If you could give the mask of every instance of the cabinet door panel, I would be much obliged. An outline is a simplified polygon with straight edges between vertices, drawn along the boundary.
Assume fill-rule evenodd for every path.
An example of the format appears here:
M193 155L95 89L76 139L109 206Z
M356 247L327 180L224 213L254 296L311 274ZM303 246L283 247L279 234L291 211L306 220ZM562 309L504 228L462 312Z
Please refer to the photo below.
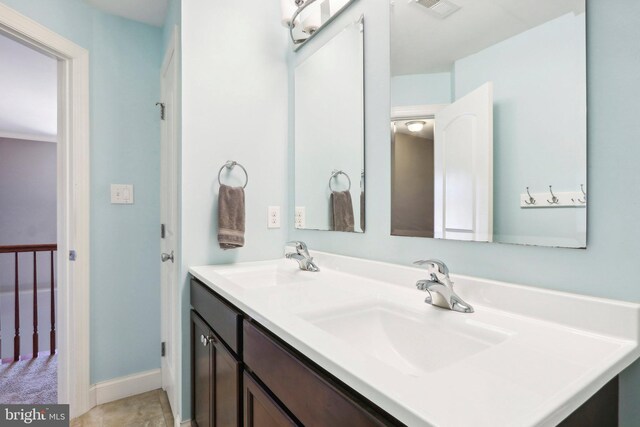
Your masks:
M292 427L296 425L279 406L246 372L243 377L244 387L244 427Z
M190 300L193 307L198 313L234 353L241 355L240 342L242 315L225 300L218 295L199 281L192 279Z
M240 364L218 339L212 346L214 353L214 372L213 381L215 392L215 404L214 411L215 427L238 427L240 418Z
M245 321L243 329L244 362L247 367L282 403L298 420L308 427L378 427L385 425L361 406L328 382L286 349L251 323Z
M211 331L208 327L196 314L192 312L191 333L192 360L193 402L193 418L197 427L213 427L211 415L211 410L213 406L213 391L211 385L211 377L213 372L213 368L211 346L206 345L202 342L201 337L207 337L211 335Z

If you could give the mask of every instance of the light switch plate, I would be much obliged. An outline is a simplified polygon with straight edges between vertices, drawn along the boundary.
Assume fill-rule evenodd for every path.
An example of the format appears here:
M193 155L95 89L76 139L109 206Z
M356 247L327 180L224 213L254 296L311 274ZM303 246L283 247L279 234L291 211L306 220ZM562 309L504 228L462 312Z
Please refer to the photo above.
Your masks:
M280 206L269 206L268 209L268 228L273 229L275 229L280 228L281 224L280 213Z
M133 185L119 184L111 184L111 204L133 204L134 202Z

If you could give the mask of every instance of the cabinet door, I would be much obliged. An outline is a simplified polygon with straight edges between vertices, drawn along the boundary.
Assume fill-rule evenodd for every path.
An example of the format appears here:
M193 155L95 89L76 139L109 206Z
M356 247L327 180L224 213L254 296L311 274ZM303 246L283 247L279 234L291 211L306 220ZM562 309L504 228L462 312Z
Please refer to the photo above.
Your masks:
M365 406L329 382L327 377L312 369L311 366L253 324L245 321L243 339L245 367L253 373L284 406L294 417L307 427L381 427L387 424L386 419L368 411L369 406Z
M233 355L215 335L211 335L210 342L213 360L213 373L212 382L214 394L213 418L215 427L239 427L240 415L240 365Z
M243 375L244 393L244 427L292 427L296 425L284 412L274 400L246 373Z
M192 361L193 419L195 427L213 427L212 418L213 398L214 398L211 380L213 373L213 369L212 346L208 345L206 339L211 335L211 331L205 323L192 311L191 318L191 339Z

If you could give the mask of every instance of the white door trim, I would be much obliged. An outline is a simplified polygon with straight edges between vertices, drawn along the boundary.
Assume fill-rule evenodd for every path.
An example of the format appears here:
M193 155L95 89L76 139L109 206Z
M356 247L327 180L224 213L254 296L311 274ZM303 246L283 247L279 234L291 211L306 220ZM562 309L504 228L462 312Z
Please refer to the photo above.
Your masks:
M422 118L431 117L450 104L432 104L430 105L420 105L410 106L392 107L391 114L391 121L402 120L408 120L416 118Z
M176 96L173 110L167 109L168 114L175 113L170 119L174 121L175 131L171 143L175 144L174 158L170 160L175 163L171 169L175 172L167 181L177 189L176 198L179 193L179 179L180 163L179 159L180 109L179 83L180 75L179 60L180 56L179 43L179 27L175 25L164 56L160 74L162 97L161 102L166 102L164 91L163 77L166 73L170 64L173 68L173 92ZM163 338L167 338L172 349L168 349L174 357L171 369L173 373L173 389L166 392L173 394L168 398L175 407L171 408L175 419L179 419L182 412L182 356L180 331L182 327L179 323L181 312L179 304L180 298L177 290L168 289L168 292L174 292L175 299L174 306L167 309L173 310L173 314L164 312L167 308L163 300L162 307L162 324L165 325L165 319L175 319L178 323L168 327L168 331L174 331L173 336ZM180 217L179 200L175 200L177 211L174 219L175 223L170 228L175 231L175 244L179 246L180 238ZM175 284L179 283L179 267L181 263L180 248L175 246ZM167 138L164 132L162 138Z
M0 32L9 36L58 60L58 131L57 234L58 254L57 261L58 301L56 325L59 355L58 362L58 398L60 403L70 403L70 417L77 417L91 408L90 379L89 328L90 238L89 135L89 52L31 19L0 3ZM69 262L68 255L70 249L76 250L78 256L76 262Z

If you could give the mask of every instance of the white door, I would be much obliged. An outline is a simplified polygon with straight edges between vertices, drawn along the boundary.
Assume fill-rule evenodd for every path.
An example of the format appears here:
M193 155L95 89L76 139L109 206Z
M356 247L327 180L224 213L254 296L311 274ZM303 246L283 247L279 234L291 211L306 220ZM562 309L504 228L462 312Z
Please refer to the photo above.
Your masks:
M493 84L488 82L435 114L434 155L435 186L434 197L434 233L436 238L478 241L492 241L493 227Z
M179 406L178 397L178 373L180 368L179 357L180 348L178 337L179 303L178 292L178 271L179 267L177 254L178 246L178 150L177 127L177 69L176 46L175 37L167 51L162 69L161 82L161 106L164 110L164 118L161 122L161 228L161 250L163 255L161 266L161 338L164 346L165 354L161 361L162 379L162 387L167 393L172 410L175 417Z

